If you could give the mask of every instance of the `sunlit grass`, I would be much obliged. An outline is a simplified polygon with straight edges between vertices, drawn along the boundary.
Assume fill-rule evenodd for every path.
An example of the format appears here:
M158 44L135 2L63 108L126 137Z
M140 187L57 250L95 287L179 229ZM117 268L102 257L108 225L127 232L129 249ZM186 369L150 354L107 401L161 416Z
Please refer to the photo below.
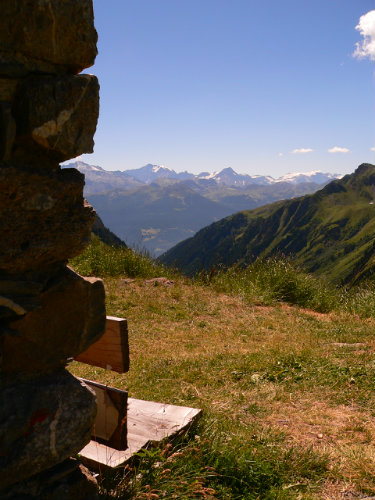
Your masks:
M136 252L129 248L112 247L102 243L96 235L92 235L92 240L90 244L83 253L70 261L70 265L80 274L86 276L92 276L105 277L109 276L138 277L150 278L163 275L166 276L174 274L172 271L158 263L149 257L146 252Z
M107 314L128 318L131 367L129 373L123 375L74 362L70 368L75 374L129 391L131 397L199 408L203 408L203 418L191 432L181 436L172 444L163 443L141 453L130 466L102 477L102 498L141 499L183 499L316 500L345 498L346 491L358 497L375 494L375 483L373 475L374 409L373 378L374 319L370 317L373 293L370 287L348 292L321 282L293 267L290 261L259 262L254 268L222 270L194 281L157 266L142 255L136 265L123 262L138 259L137 254L106 248L95 243L89 257L72 263L83 274L95 274L104 278L107 301ZM150 282L145 278L169 275L171 283Z
M340 310L358 314L367 317L375 315L375 289L368 284L351 289L344 287L335 286L321 278L305 272L293 263L291 259L283 257L278 258L258 259L252 264L247 267L234 266L228 269L212 269L211 273L201 273L197 276L199 281L210 285L216 290L241 296L251 303L257 303L269 305L279 302L284 302L320 312L328 312L334 310Z

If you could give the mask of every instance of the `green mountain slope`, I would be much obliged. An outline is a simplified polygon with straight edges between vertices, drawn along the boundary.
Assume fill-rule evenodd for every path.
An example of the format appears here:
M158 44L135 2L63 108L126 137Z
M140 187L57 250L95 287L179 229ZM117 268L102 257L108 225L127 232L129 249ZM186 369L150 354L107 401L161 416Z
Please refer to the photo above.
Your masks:
M127 246L124 241L121 240L117 235L112 232L104 225L102 221L98 215L96 215L92 228L92 233L99 237L102 242L110 246L120 247L127 248Z
M357 281L365 276L369 277L374 269L375 233L375 205L373 204L375 184L375 166L368 164L361 164L354 173L339 180L333 181L314 194L291 200L278 202L255 209L241 212L221 220L199 231L194 237L182 242L161 256L160 261L168 265L175 265L190 275L202 269L208 270L213 266L220 264L229 266L235 263L246 265L258 257L266 257L281 253L295 256L296 260L309 271L325 275L333 281L344 283Z
M220 219L228 214L227 209L219 204L204 197L182 184L178 183L170 186L162 187L150 185L131 191L114 190L104 193L89 195L88 199L103 220L104 224L130 245L144 248L158 255L182 240L192 235L203 226Z
M319 185L312 183L293 184L282 182L267 186L254 185L244 189L220 186L215 181L202 179L177 182L173 179L167 179L161 178L156 182L133 190L115 189L100 193L88 193L87 198L100 215L107 227L126 241L129 245L146 249L152 254L159 255L183 240L194 235L198 230L215 221L241 210L254 208L276 200L289 198L316 191Z

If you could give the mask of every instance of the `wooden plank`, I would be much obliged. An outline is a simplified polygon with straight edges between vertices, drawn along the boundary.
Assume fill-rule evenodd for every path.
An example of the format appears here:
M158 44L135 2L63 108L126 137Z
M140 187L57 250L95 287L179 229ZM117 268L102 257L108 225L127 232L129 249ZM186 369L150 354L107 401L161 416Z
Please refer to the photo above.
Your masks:
M192 417L199 411L191 408L146 401L129 398L128 438L134 438L147 437L148 440L155 441L159 441L167 437L172 436L177 432L184 428L186 424L190 422Z
M79 453L81 462L90 468L90 469L99 471L106 468L113 468L124 465L130 460L132 456L144 447L147 443L147 441L129 442L129 447L123 451L117 450L95 441L91 440Z
M201 409L196 409L128 398L128 447L125 451L120 451L96 442L92 441L80 452L81 459L85 463L96 470L108 467L112 468L123 465L129 461L133 455L151 443L157 442L167 438L170 439L178 433L187 428L201 415Z
M92 436L93 440L99 441L117 450L125 450L127 447L127 406L128 396L127 392L88 380L79 378L95 392L97 400L97 413L92 432Z
M128 332L127 323L126 319L107 316L106 329L102 337L85 351L75 358L75 360L81 362L121 373L126 373L129 369L129 355Z

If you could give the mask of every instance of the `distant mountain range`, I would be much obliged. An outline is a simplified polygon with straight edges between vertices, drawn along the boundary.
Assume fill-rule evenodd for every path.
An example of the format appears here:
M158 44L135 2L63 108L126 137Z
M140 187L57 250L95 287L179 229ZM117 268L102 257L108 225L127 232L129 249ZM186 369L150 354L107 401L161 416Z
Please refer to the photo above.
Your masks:
M192 236L203 227L241 210L250 209L281 199L288 199L308 193L312 193L326 183L341 175L318 172L288 174L277 179L267 176L252 176L245 174L238 174L230 167L214 173L203 172L197 175L186 172L178 173L166 167L149 164L138 169L123 171L108 171L98 166L94 166L81 162L76 162L65 166L78 168L85 176L85 196L97 211L106 226L130 246L147 250L153 255L158 256L181 241Z
M76 162L65 166L76 168L86 175L86 185L85 190L86 194L96 193L113 189L133 189L145 184L158 183L168 180L174 182L191 180L198 181L208 181L211 186L216 185L241 188L257 185L265 186L280 183L300 184L305 183L314 183L320 185L324 184L334 179L342 177L341 174L324 173L320 171L315 171L304 173L290 173L276 179L270 176L239 174L229 167L224 169L219 172L203 172L197 175L190 173L186 171L178 173L173 170L163 166L148 164L137 169L132 169L124 171L107 171L101 167L87 164L83 162Z
M268 257L280 254L293 256L308 271L320 274L337 283L356 283L363 279L373 277L375 269L375 207L374 203L375 185L375 165L361 164L354 173L332 181L316 193L289 200L280 201L252 210L242 211L203 228L193 237L180 243L160 257L161 262L178 267L189 275L203 269L208 270L217 265L248 265L258 257Z

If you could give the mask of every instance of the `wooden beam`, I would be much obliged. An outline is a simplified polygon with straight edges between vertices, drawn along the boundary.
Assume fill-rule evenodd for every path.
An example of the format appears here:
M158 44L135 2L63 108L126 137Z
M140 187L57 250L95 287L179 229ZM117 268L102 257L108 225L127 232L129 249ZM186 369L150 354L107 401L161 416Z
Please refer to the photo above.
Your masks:
M125 450L127 447L127 408L128 396L127 392L85 379L79 378L95 392L97 401L97 413L92 432L92 436L93 440L100 442L117 450Z
M74 360L121 373L126 373L129 369L129 356L128 333L127 323L126 319L109 316L107 316L106 327L105 332L99 340L93 344L85 351L76 357Z

